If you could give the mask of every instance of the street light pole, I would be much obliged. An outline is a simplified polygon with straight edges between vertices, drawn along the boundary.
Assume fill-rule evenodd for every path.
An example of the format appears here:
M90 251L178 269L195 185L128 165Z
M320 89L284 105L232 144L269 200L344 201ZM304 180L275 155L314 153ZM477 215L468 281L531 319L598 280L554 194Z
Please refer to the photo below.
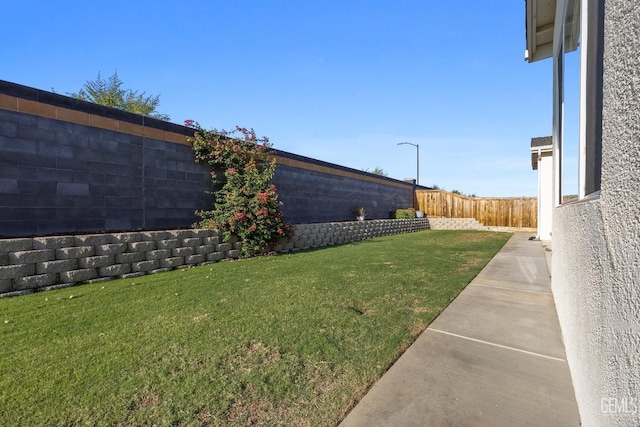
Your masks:
M416 152L417 156L416 165L417 172L416 173L416 184L419 185L419 144L415 144L408 142L402 142L397 144L398 145L410 145L415 146L417 151Z

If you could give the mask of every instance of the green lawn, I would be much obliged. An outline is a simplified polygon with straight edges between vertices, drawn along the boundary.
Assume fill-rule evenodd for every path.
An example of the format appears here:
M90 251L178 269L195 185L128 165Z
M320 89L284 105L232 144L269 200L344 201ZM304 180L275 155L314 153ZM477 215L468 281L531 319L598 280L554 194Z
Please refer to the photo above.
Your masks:
M324 249L210 265L137 278L98 283L0 300L0 425L248 425L336 425L371 386L496 253L511 235L503 233L459 231L429 231L384 237Z

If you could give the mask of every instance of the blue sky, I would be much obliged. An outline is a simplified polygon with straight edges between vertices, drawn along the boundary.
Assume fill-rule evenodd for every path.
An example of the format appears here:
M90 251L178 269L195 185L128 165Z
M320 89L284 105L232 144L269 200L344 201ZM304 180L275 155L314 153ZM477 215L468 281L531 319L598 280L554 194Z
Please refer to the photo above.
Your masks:
M314 0L218 0L170 2L140 0L99 2L71 1L48 2L25 0L2 5L4 18L0 30L0 79L59 93L77 92L85 81L94 79L100 71L105 78L117 71L125 87L161 95L159 111L170 115L175 124L191 118L208 128L230 129L237 125L254 128L259 135L268 135L275 148L358 169L383 168L393 179L415 178L416 148L396 144L405 141L420 145L420 183L483 196L536 196L538 175L530 169L529 138L551 134L551 61L529 64L524 61L525 37L524 0L500 0L485 2L474 0ZM576 163L569 152L567 169ZM567 185L575 187L572 174Z

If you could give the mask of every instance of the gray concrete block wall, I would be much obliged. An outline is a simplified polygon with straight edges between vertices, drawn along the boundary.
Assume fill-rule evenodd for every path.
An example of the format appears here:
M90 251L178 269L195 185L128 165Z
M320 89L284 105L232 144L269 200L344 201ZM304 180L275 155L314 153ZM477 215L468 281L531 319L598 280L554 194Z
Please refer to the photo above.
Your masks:
M0 236L17 237L72 232L116 231L188 227L198 220L193 211L211 208L213 202L208 165L195 163L191 147L185 145L0 109ZM343 168L332 164L339 173L329 173L279 164L273 179L279 192L285 219L293 223L307 223L352 220L354 207L365 206L368 219L387 218L391 210L413 206L413 189L411 185L379 182L340 175ZM306 159L324 165L328 163ZM299 157L288 153L277 154Z
M280 199L283 203L282 210L286 220L295 224L346 221L354 219L353 208L358 207L365 207L367 219L388 219L391 211L400 208L413 207L413 186L407 185L402 187L330 173L322 172L285 165L278 165L272 182L277 186Z
M182 126L145 117L0 80L0 98L8 106L7 97L30 103L32 115L17 107L0 108L0 237L20 237L84 232L125 231L188 227L198 220L193 212L212 208L213 199L208 165L195 163L192 149L188 145L157 139L167 131L174 135L186 135L193 131ZM413 187L409 184L285 152L276 151L277 156L295 160L300 166L278 165L274 178L283 204L282 209L286 220L295 224L353 220L353 208L363 206L369 219L388 218L391 210L413 206ZM135 134L100 127L99 122L120 123L118 130L134 125L148 131ZM75 122L50 118L59 116L50 112L57 108L64 109L66 117L83 116ZM86 125L96 119L96 126Z
M195 210L209 210L213 203L213 197L206 192L211 191L211 179L209 165L195 163L192 147L165 141L153 140L153 144L145 145L145 195L144 199L145 207L145 221L144 228L155 229L159 228L182 227L190 225L199 219L194 215Z
M0 109L0 211L0 237L39 235L69 232L86 232L187 227L196 221L195 210L210 208L213 198L205 192L211 189L208 165L195 164L191 147L184 145L76 124L18 112Z

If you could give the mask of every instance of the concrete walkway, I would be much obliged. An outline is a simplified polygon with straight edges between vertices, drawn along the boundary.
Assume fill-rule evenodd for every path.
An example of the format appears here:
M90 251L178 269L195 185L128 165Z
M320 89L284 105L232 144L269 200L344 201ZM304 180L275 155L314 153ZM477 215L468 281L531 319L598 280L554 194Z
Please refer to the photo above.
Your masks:
M345 427L356 426L578 426L580 421L551 290L549 272L541 242L527 240L531 233L515 233L503 248L453 302L426 330L375 385L340 425Z

